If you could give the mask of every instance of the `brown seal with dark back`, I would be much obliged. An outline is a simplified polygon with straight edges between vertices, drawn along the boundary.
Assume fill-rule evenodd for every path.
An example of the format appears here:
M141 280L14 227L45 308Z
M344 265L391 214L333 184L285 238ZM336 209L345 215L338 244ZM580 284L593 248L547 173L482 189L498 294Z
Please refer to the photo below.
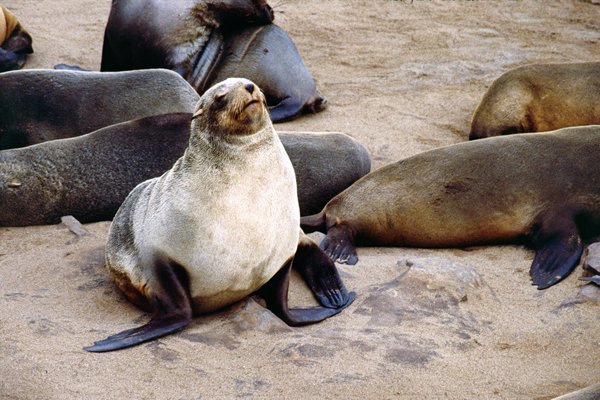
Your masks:
M600 234L600 178L595 172L596 155L600 150L600 126L566 128L551 132L506 136L458 144L425 152L386 166L365 176L330 201L319 214L301 218L301 224L305 231L320 230L328 233L321 245L333 259L352 264L358 261L355 245L451 247L523 241L537 252L530 271L533 283L541 289L549 287L567 276L577 264L583 249L583 240L591 239Z

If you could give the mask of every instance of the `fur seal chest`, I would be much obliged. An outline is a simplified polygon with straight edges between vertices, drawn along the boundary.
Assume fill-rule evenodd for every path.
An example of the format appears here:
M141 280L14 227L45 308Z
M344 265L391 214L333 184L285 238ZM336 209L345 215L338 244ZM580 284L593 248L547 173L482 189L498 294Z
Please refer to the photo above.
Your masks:
M192 121L189 147L172 168L160 177L143 182L132 191L115 216L109 234L106 257L107 266L117 285L132 302L155 312L150 322L141 327L114 335L87 348L88 351L107 351L131 346L180 329L190 322L192 314L208 312L227 306L260 289L264 292L267 306L288 324L297 325L319 321L337 313L351 302L355 296L347 293L332 263L318 247L304 236L299 228L299 211L293 167L271 124L264 96L255 84L245 79L230 78L212 87L200 99ZM294 264L301 269L315 295L324 306L300 310L287 308L287 287L291 262L296 254Z

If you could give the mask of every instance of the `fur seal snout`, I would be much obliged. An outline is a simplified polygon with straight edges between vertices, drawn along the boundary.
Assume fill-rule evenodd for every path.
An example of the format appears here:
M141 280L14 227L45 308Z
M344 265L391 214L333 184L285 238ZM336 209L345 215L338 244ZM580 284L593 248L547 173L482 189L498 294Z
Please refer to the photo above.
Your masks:
M87 347L87 351L102 352L132 346L181 329L190 322L193 314L213 311L233 303L258 290L265 298L268 308L290 325L300 325L319 321L338 313L353 301L355 295L346 291L332 262L316 245L305 237L299 227L299 209L294 171L291 162L273 128L262 92L251 81L232 77L214 86L201 97L193 117L189 145L182 157L163 176L140 183L129 195L115 216L109 232L106 254L107 267L116 284L133 303L153 311L150 322L141 327L124 331ZM292 259L322 306L303 309L288 309L287 294Z

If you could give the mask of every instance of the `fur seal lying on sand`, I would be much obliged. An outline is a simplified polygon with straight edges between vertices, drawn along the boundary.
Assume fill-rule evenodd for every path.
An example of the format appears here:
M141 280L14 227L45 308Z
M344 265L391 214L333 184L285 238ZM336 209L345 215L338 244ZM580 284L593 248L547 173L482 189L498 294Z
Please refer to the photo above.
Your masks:
M353 265L358 261L354 244L393 246L449 247L508 242L523 242L537 251L530 272L534 284L543 289L556 283L568 275L577 265L583 249L582 239L589 239L600 234L600 178L593 167L600 148L600 126L566 128L551 132L508 136L458 144L425 152L386 166L365 176L330 201L319 214L301 218L301 225L307 232L315 230L327 231L327 236L321 245L333 259Z
M121 332L84 349L91 351L108 351L133 346L179 330L189 324L193 313L206 313L225 307L260 289L269 309L287 323L294 326L317 322L338 313L353 301L354 294L348 294L331 262L325 274L317 269L331 260L302 234L299 228L299 211L293 167L271 124L265 98L256 85L246 79L229 79L209 89L202 97L195 112L189 145L182 157L163 176L141 183L131 192L117 213L110 228L106 256L107 266L117 285L134 304L153 311L151 321L141 327ZM286 304L291 261L326 277L315 286L332 294L322 299L326 306L290 310Z
M27 70L7 72L0 75L0 149L20 147L56 139L81 135L120 122L157 114L180 112L192 112L199 97L193 88L175 72L163 69L107 73L55 70Z
M22 68L26 61L27 55L33 53L32 43L32 39L30 35L21 25L19 21L14 14L4 7L0 5L0 72L3 72Z
M111 219L130 191L140 182L161 175L183 154L189 143L191 112L147 117L110 126L79 137L51 141L23 148L0 151L0 226L21 226L58 223L62 215L72 215L83 222ZM366 149L349 136L337 133L324 134L281 133L280 137L296 171L300 209L305 214L317 212L333 197L369 171L370 159Z
M565 127L600 124L600 62L583 63L543 64L524 66L508 71L497 79L487 91L473 115L469 140L501 135L528 132L550 131Z
M105 32L101 66L101 71L115 71L148 68L167 68L178 72L200 93L213 84L229 77L243 77L255 81L266 95L273 121L287 120L298 116L303 112L316 112L325 108L326 100L318 92L314 81L301 59L295 46L287 33L272 23L274 13L265 1L235 0L192 0L172 2L137 0L113 1Z

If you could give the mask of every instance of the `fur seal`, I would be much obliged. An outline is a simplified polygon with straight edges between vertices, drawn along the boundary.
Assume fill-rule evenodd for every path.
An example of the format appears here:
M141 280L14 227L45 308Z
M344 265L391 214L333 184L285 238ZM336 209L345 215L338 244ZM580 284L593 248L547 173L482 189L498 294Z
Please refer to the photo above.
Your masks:
M178 113L147 117L112 125L78 137L50 141L22 148L0 151L0 226L21 226L58 223L62 215L72 215L84 223L111 219L130 191L142 181L156 177L167 171L184 152L189 142L191 113ZM300 209L305 214L317 212L333 197L369 171L370 159L366 149L349 136L337 133L325 134L281 133L280 137L296 171Z
M487 91L474 113L469 138L471 140L493 136L518 133L548 131L565 127L600 124L600 62L582 63L542 64L524 66L509 71L500 76Z
M114 71L149 68L167 68L178 72L200 93L213 84L229 77L243 77L255 81L266 95L272 120L279 121L292 119L304 112L316 112L325 108L326 100L317 90L314 80L306 68L295 46L287 33L272 23L274 13L265 1L235 0L204 1L196 0L173 2L130 0L113 2L105 31L101 65L101 71Z
M15 15L5 7L0 6L0 72L3 72L22 68L26 61L27 55L33 53L32 42L32 36L24 29Z
M109 125L145 116L174 112L192 112L199 97L193 88L177 74L172 71L161 69L107 73L55 70L26 70L6 72L0 75L0 149L20 147L56 139L81 135Z
M118 211L110 228L106 252L106 265L116 284L131 302L154 312L150 322L140 327L121 332L84 349L95 352L110 351L139 344L181 329L191 322L192 314L211 312L236 302L260 289L268 307L285 322L294 326L317 322L336 314L352 302L354 295L346 292L334 266L329 264L333 286L325 278L317 287L333 293L324 306L301 309L288 309L287 298L290 268L292 261L316 272L314 265L330 260L302 234L299 225L299 211L293 167L271 124L264 95L254 83L245 79L230 78L212 87L202 96L193 118L189 145L182 157L162 176L142 183L133 190Z
M543 290L566 277L577 265L583 249L582 241L600 234L600 179L594 172L595 157L600 149L600 126L566 128L551 132L506 136L458 144L425 152L386 166L365 176L330 201L319 214L301 218L301 225L305 231L321 230L328 233L321 245L333 259L352 264L357 263L355 244L393 246L450 247L509 242L522 242L532 247L536 253L530 272L533 283Z

